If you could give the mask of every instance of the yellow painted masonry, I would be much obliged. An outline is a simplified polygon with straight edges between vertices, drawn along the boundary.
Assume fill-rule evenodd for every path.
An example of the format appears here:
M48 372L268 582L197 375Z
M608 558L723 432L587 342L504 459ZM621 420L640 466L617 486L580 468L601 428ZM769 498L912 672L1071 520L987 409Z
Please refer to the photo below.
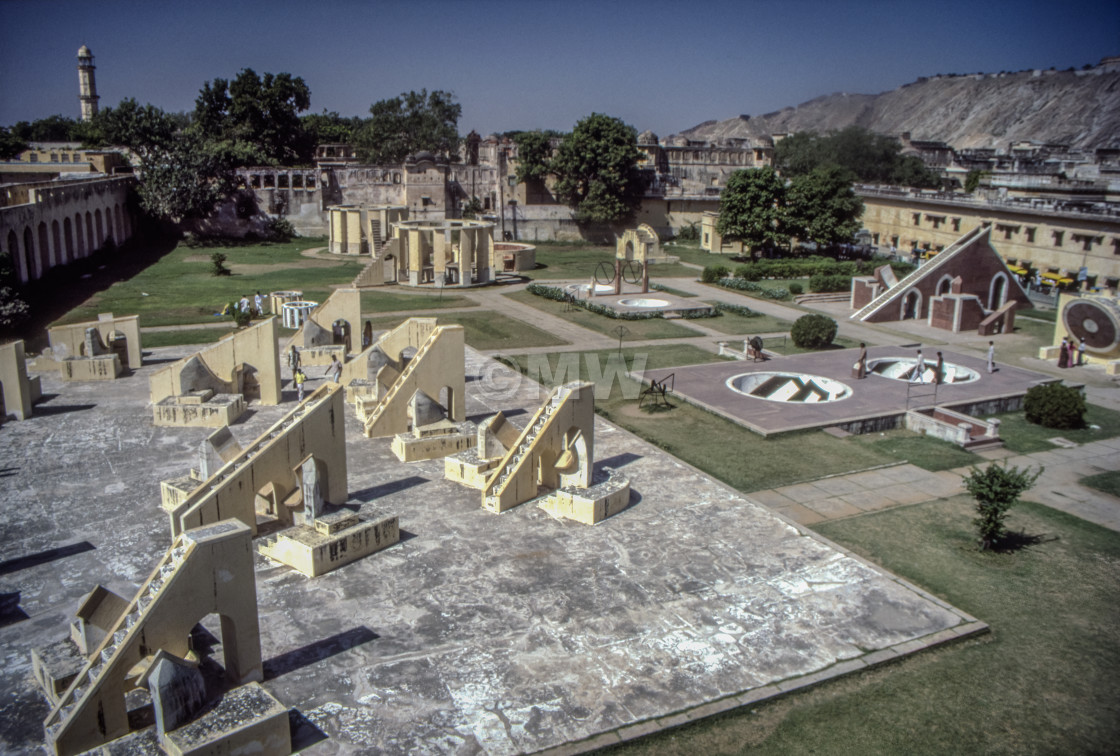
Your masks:
M906 254L915 246L936 248L947 247L962 235L982 224L992 226L991 244L1005 260L1015 260L1022 264L1028 263L1043 272L1050 270L1074 275L1084 265L1089 274L1109 278L1120 278L1120 218L1103 215L1032 211L1018 203L990 204L949 201L934 197L924 199L912 193L898 196L858 191L864 202L863 226L870 231L881 249L894 247Z
M266 405L278 405L281 401L281 385L276 318L269 317L159 371L150 377L150 400L157 406L164 398L184 395L203 386L189 385L199 367L198 362L223 386L206 386L220 393L242 393L243 383L255 384L259 389L260 403Z

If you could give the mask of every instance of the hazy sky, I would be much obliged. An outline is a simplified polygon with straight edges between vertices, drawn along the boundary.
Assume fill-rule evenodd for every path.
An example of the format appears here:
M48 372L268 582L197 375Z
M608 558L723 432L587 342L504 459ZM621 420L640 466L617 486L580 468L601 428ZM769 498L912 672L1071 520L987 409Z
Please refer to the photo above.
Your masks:
M1080 66L1120 53L1120 3L1115 0L1010 1L956 0L787 0L783 2L696 0L594 1L410 0L406 2L206 0L0 0L0 125L58 114L79 117L76 50L84 43L93 50L102 107L129 97L172 111L191 110L202 83L217 77L231 79L243 68L302 76L312 90L312 111L366 116L371 103L415 88L450 90L463 106L460 133L542 128L568 129L592 111L619 117L638 129L668 135L709 119L762 114L833 92L879 93L927 75Z

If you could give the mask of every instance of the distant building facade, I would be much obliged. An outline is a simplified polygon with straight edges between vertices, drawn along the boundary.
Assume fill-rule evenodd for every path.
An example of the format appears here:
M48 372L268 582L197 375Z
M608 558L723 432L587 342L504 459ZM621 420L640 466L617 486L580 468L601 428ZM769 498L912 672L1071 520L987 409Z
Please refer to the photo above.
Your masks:
M1075 279L1083 266L1089 275L1113 280L1120 279L1120 206L1110 203L1087 205L1039 199L1020 199L986 200L959 193L909 190L896 187L857 186L856 191L864 203L863 226L871 233L874 246L908 253L915 249L935 250L947 247L963 234L983 225L991 226L991 242L1005 260L1014 261L1021 267L1033 267L1044 273L1061 273Z
M0 246L11 258L17 279L24 283L42 278L49 269L86 257L107 246L120 245L133 236L134 226L129 196L135 184L133 176L122 176L0 186Z

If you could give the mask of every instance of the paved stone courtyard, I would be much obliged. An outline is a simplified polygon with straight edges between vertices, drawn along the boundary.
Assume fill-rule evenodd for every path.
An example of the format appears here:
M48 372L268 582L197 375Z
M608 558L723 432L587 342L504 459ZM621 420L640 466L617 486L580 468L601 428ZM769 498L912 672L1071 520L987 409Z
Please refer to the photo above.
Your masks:
M596 422L598 467L614 467L633 481L631 507L594 528L553 518L530 503L498 516L480 509L480 493L442 481L442 460L403 465L390 454L388 439L365 440L352 413L347 419L350 504L368 515L399 514L403 543L313 580L257 556L257 580L267 689L297 712L297 744L314 753L412 753L582 751L734 707L984 629L984 624L838 548L600 418ZM40 753L47 707L30 677L30 648L61 636L80 597L97 583L130 595L170 543L168 522L159 507L158 481L185 473L206 429L155 428L147 401L147 377L157 366L191 350L159 349L135 375L109 384L65 384L44 375L45 401L30 420L0 428L0 592L18 597L18 607L0 622L0 750L6 753ZM522 424L545 394L536 384L509 377L468 349L468 415L476 419L500 409ZM293 406L294 390L280 407L259 407L231 429L244 445Z
M986 373L985 360L943 349L944 361L969 368L981 375L978 381L937 386L893 379L872 373L860 381L850 375L860 350L846 349L774 357L761 361L730 361L645 371L643 381L662 380L674 374L674 393L763 435L903 414L907 408L985 402L1011 395L1023 395L1031 385L1051 379L1047 375L1015 366L1000 364L996 373ZM725 381L735 376L760 371L772 371L826 377L851 387L852 395L840 401L812 403L791 403L771 401L741 394L728 387ZM913 360L917 353L912 349L890 346L868 347L868 361L891 358ZM926 363L931 368L936 358L936 349L926 347Z

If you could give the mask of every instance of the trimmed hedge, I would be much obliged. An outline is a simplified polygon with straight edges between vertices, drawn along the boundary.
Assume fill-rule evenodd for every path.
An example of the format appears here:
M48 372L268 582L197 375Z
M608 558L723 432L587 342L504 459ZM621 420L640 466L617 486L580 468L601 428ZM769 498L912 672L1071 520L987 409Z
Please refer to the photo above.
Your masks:
M809 282L809 289L813 292L841 292L850 290L852 277L841 274L828 274L818 273L811 276Z
M767 288L757 283L739 278L729 278L725 277L712 282L722 287L739 291L746 291L765 299L784 300L789 299L790 295L788 290L784 288Z

